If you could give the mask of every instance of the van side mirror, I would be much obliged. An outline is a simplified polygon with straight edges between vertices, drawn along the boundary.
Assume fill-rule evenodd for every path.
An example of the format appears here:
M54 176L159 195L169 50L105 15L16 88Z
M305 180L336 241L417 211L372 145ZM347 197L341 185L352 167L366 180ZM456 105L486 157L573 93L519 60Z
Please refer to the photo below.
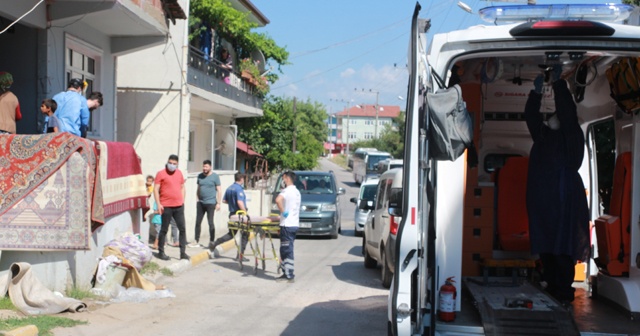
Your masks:
M346 192L344 188L338 188L337 194L340 195L342 195L346 193Z
M351 199L350 197L350 202L356 204L357 204L357 198L353 197Z
M362 199L359 205L359 209L362 210L373 210L373 201L366 199Z

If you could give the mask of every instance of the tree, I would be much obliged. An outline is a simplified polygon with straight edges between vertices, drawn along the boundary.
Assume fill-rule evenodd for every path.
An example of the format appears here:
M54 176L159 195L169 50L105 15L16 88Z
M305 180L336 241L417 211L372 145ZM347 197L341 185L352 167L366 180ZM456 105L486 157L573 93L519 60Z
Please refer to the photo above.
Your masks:
M317 159L323 150L323 145L327 132L325 121L327 117L326 111L320 103L308 101L296 103L296 113L293 112L293 98L271 97L263 105L263 117L257 118L238 119L237 123L239 127L238 138L252 146L258 152L265 156L270 166L296 170L306 170L314 168L317 164ZM296 131L296 153L291 152L294 135L294 127Z
M283 47L278 46L274 40L268 35L264 33L259 33L250 31L259 26L255 23L248 20L248 13L241 12L232 7L228 0L191 0L190 5L190 25L191 29L190 40L197 38L203 30L207 29L203 23L207 22L211 24L213 29L223 38L233 44L240 59L249 58L252 51L259 50L263 53L267 61L272 60L277 62L279 71L281 65L288 64L288 51ZM271 72L266 76L271 83L274 83L278 78L277 74Z
M640 0L623 0L622 2L625 4L629 4L633 5L640 6Z

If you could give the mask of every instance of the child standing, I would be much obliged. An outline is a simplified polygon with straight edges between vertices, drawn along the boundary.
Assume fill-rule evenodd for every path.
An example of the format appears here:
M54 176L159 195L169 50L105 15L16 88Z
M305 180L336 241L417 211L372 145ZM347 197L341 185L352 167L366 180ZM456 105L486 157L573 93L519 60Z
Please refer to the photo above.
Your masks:
M41 108L41 112L46 115L45 119L42 133L55 133L59 132L60 124L59 120L54 114L57 108L57 104L55 100L49 98L42 100Z

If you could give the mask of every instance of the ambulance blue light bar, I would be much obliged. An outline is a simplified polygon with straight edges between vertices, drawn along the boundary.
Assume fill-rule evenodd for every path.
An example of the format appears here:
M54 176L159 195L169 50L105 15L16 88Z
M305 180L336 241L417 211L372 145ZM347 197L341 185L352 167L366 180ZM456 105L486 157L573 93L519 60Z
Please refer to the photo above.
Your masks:
M622 21L628 19L633 10L633 6L624 4L596 4L592 5L584 4L556 4L554 5L526 5L504 6L493 6L484 8L479 10L479 14L482 19L488 22L497 24L504 23L530 22L551 20L554 21L575 21L584 20L608 22Z

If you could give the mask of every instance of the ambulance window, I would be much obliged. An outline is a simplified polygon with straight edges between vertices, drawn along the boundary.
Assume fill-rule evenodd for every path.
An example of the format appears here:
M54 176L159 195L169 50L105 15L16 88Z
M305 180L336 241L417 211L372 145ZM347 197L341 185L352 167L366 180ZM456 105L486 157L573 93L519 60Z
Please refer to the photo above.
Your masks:
M611 119L591 125L595 145L597 172L598 192L600 197L600 201L603 208L604 213L609 213L609 208L616 155L616 142L614 121Z
M484 159L484 169L486 173L491 173L504 166L507 159L511 157L519 157L522 155L516 154L487 154Z

